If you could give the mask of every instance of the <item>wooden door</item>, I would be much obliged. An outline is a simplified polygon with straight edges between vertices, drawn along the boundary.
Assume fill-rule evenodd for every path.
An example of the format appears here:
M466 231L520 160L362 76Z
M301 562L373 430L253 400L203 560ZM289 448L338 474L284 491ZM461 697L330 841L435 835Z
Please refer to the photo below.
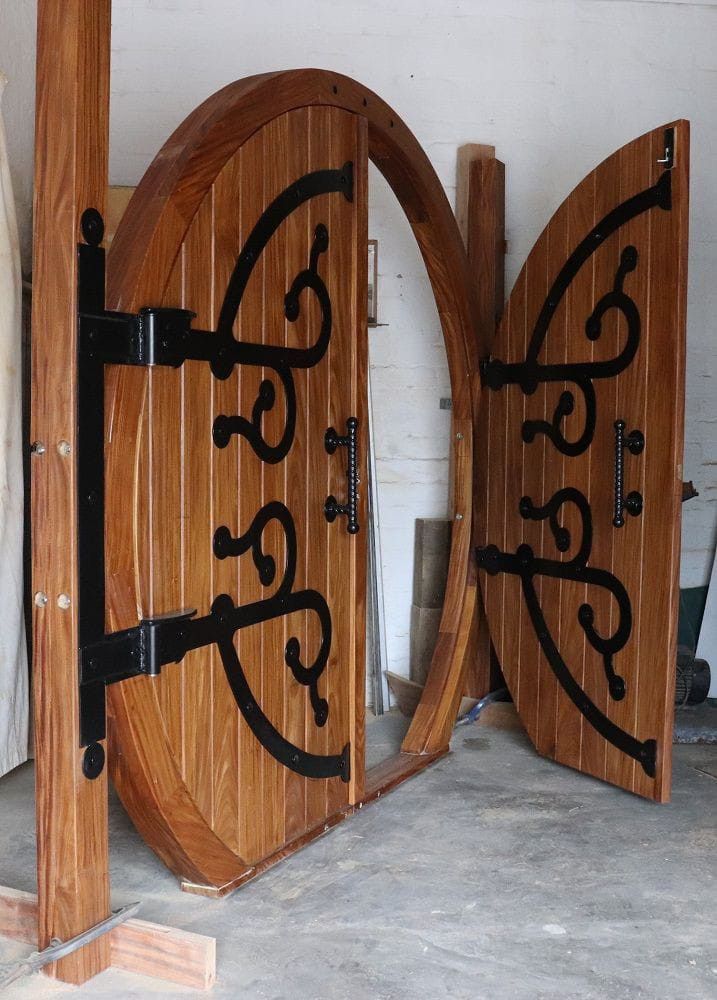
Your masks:
M189 186L201 185L203 196L191 219L181 218L183 191L172 192L177 211L165 214L165 232L153 237L173 242L169 268L159 268L143 246L143 213L158 192L162 153L142 181L118 229L108 263L108 305L133 311L150 304L193 311L191 343L182 367L107 369L106 506L108 627L115 630L182 609L196 609L182 662L165 666L158 677L135 677L109 689L112 774L124 803L146 840L184 880L221 891L232 887L271 857L340 814L363 791L365 510L360 492L350 513L326 505L331 496L341 508L350 506L350 475L360 480L366 453L366 205L367 145L365 119L338 108L314 106L288 111L259 128L213 173L195 147Z
M689 134L686 121L651 131L620 150L587 176L556 212L530 254L511 295L492 354L482 371L483 393L478 434L487 439L488 463L477 470L476 525L481 585L492 638L521 718L539 753L647 797L663 801L669 797L677 619L684 392L684 352Z

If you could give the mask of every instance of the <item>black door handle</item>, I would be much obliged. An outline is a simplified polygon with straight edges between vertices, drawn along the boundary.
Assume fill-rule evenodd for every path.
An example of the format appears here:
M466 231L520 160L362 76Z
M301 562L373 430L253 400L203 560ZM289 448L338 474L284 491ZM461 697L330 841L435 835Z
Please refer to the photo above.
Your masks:
M624 486L624 452L626 448L634 455L638 455L644 450L645 444L644 435L638 430L634 430L625 436L625 420L618 420L614 422L615 438L614 475L614 510L613 525L620 528L625 524L624 514L625 510L633 516L638 516L643 510L643 497L638 491L632 491L625 497L623 496Z
M348 466L347 471L347 485L348 499L346 504L340 504L334 495L329 495L325 501L324 512L326 519L329 523L333 522L338 515L347 515L347 532L354 535L359 531L358 514L358 461L357 438L358 421L356 417L350 417L346 422L347 431L346 435L339 435L333 427L328 428L325 434L324 443L327 453L333 454L339 446L347 447Z

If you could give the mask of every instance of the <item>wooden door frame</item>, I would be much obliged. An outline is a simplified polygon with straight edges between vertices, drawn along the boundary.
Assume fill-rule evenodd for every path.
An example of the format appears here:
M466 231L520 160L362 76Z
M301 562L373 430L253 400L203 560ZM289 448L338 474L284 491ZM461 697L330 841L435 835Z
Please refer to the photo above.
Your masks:
M53 938L68 939L110 915L106 770L93 782L83 777L78 708L77 452L77 253L82 212L89 207L104 209L108 180L109 57L111 0L40 0L38 20L33 339L32 440L42 442L32 466L33 577L34 681L36 720L38 879L38 936L41 949ZM295 108L318 104L342 108L367 119L369 156L385 176L410 222L431 280L445 340L453 394L454 524L447 591L437 645L424 694L399 756L371 772L363 795L351 808L375 797L446 752L464 684L465 654L476 599L476 572L472 541L473 427L478 395L478 306L460 233L442 186L415 136L385 102L353 80L335 73L309 69L257 76L228 86L203 103L176 132L153 163L149 176L155 196L146 203L142 229L148 256L167 252L154 237L164 212L174 213L174 225L187 228L197 206L191 186L183 189L180 181L193 169L192 152L212 137L217 159L212 171L265 122ZM77 984L111 964L109 942L102 938L58 963L50 974ZM121 267L126 252L119 238L112 247L111 272ZM110 280L108 308L127 307L116 299ZM135 252L126 265L139 269L142 260Z
M473 431L479 393L479 344L487 339L481 328L478 299L460 230L438 177L413 133L385 101L356 81L336 73L313 68L256 75L227 85L196 108L169 138L140 183L128 207L140 221L145 253L138 253L135 239L120 228L108 255L107 308L130 311L146 303L150 290L142 285L148 259L157 270L164 271L198 207L203 186L184 182L193 174L201 150L203 170L212 177L255 131L286 112L314 105L342 108L368 120L368 155L387 180L412 227L431 282L445 342L452 391L453 499L453 528L447 587L438 639L424 693L402 747L405 754L432 755L447 751L463 688L466 647L475 607L476 575L472 544ZM134 289L131 299L121 297L114 275L122 275L122 287ZM166 239L167 231L177 235L177 241Z

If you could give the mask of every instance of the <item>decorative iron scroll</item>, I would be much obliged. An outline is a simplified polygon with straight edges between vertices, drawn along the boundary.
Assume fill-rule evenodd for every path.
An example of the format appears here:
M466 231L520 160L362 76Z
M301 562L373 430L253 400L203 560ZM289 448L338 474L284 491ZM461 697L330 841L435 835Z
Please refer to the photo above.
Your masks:
M586 337L595 342L601 335L603 318L609 310L616 309L625 317L627 332L622 350L613 358L602 361L543 365L538 358L557 308L579 270L605 240L626 223L653 207L671 210L671 175L666 169L656 184L622 203L604 217L578 245L559 272L539 312L524 362L508 364L493 358L482 365L482 383L495 392L509 384L517 384L525 395L533 394L540 383L571 382L582 394L585 405L585 423L579 438L569 442L561 426L575 406L574 393L566 390L560 395L551 420L524 420L521 438L528 444L543 433L558 451L569 457L585 453L593 441L597 418L594 380L618 376L632 362L640 342L641 322L636 304L624 290L625 277L638 266L638 249L628 244L622 251L612 288L601 297L584 324ZM614 658L630 638L632 626L631 602L624 586L610 571L587 565L592 547L593 528L591 506L583 493L572 486L558 490L544 506L536 506L530 497L521 498L518 509L522 518L548 522L556 548L565 553L572 547L569 530L561 523L560 511L567 502L578 509L582 524L582 536L576 554L568 561L536 557L530 545L521 544L514 553L502 552L493 543L477 550L479 566L492 575L503 572L518 576L534 630L555 677L584 717L606 740L640 763L648 776L655 777L657 744L653 738L642 742L615 724L596 706L570 672L548 628L534 583L535 577L546 576L604 588L614 597L618 607L618 624L612 635L604 636L596 629L594 606L583 602L578 611L578 621L588 642L601 655L610 697L619 701L626 696L626 681L615 671Z
M572 559L564 561L536 557L531 546L522 543L514 554L502 552L493 544L477 549L478 565L491 575L503 572L519 576L531 621L543 651L558 681L576 706L595 729L611 743L640 763L648 775L655 777L656 740L641 742L616 725L598 708L572 676L552 637L540 605L534 581L536 576L545 576L603 588L615 598L618 608L618 624L612 635L605 637L595 627L595 613L592 605L583 602L578 611L578 620L589 643L602 657L610 695L615 701L624 698L626 691L625 680L615 672L613 657L627 644L632 628L632 615L629 597L622 583L608 570L587 566L592 546L592 517L589 502L579 490L568 486L560 490L542 507L535 506L530 497L523 497L518 505L522 518L539 521L548 520L555 544L559 551L568 551L571 546L570 532L560 522L559 512L566 503L572 503L579 512L582 524L582 536L576 553Z
M218 415L214 421L213 432L214 443L221 448L227 446L233 434L244 436L262 461L273 464L282 461L288 453L294 438L296 418L296 396L292 368L309 368L318 363L324 355L329 344L332 324L331 302L325 284L318 273L319 256L328 249L329 239L327 227L321 223L316 228L308 269L302 270L295 278L285 298L284 316L291 322L297 321L300 311L300 293L307 288L312 290L316 296L321 310L321 325L319 335L314 345L306 350L233 342L238 346L251 349L242 351L244 358L239 363L273 368L282 383L286 404L285 428L279 444L270 446L262 434L261 425L264 413L273 408L276 395L274 383L267 379L263 380L249 420L241 416ZM231 335L232 321L223 332L221 316L218 336ZM231 280L246 286L244 274L235 272ZM250 271L253 264L244 265ZM231 283L225 302L230 295Z
M272 202L254 227L241 252L227 288L215 336L223 344L211 364L217 378L227 378L236 363L273 368L282 384L286 406L285 428L278 444L270 446L262 432L263 415L274 406L276 393L273 381L263 379L249 420L240 415L218 415L213 424L213 439L216 447L225 448L233 434L242 435L262 461L274 464L285 459L293 443L296 423L296 396L292 368L311 368L323 358L330 340L332 325L331 301L325 284L318 272L319 258L329 247L329 233L323 222L316 226L308 267L297 273L284 299L284 314L290 323L299 319L301 293L309 289L316 296L321 312L320 332L314 344L306 350L238 341L233 336L234 323L253 268L270 239L283 220L308 198L329 191L339 191L352 200L352 163L346 163L340 171L318 171L294 182ZM211 608L218 625L218 646L227 678L243 717L263 746L282 764L306 776L325 778L338 775L349 781L349 745L337 756L313 756L287 741L269 721L251 692L233 641L234 632L249 625L309 609L317 615L321 626L320 648L312 666L303 664L300 642L294 635L287 641L283 657L297 682L308 688L316 726L324 726L328 717L329 703L318 694L318 683L328 661L332 634L331 614L323 596L313 589L293 593L297 556L295 521L284 504L274 500L259 510L247 532L235 539L226 525L216 529L213 545L215 557L240 556L250 550L263 586L272 585L276 575L276 560L263 549L264 530L272 520L283 529L286 557L283 578L273 596L245 607L235 607L229 595L219 595Z
M285 650L285 661L298 683L308 687L316 725L320 727L326 724L328 716L328 702L318 695L318 681L326 666L331 645L332 627L330 612L324 597L314 589L292 593L297 563L297 549L295 525L289 510L280 501L272 501L259 510L247 532L239 538L233 538L227 526L220 526L215 532L213 544L214 553L220 560L229 556L239 556L250 550L261 582L265 586L272 585L276 575L276 564L274 558L263 550L263 538L265 529L272 520L278 522L283 530L286 552L285 568L281 582L274 595L253 605L233 609L230 618L236 630L244 627L243 613L247 615L246 624L254 624L258 621L266 621L302 610L312 610L317 614L321 627L320 649L312 666L308 668L302 664L300 641L295 637L289 638ZM223 594L218 600L226 612L228 598ZM230 684L229 668L225 662Z
M539 434L545 434L559 451L568 456L580 455L587 450L593 439L596 422L596 400L593 380L614 377L624 370L634 358L640 339L640 316L634 302L623 290L624 278L637 266L638 256L636 248L629 245L623 250L612 289L601 298L586 321L585 334L592 341L598 340L602 330L602 319L607 311L615 307L626 319L628 332L622 352L609 360L558 364L541 364L538 358L554 315L567 289L581 268L603 242L623 225L653 207L671 210L671 174L665 170L656 184L626 201L605 216L579 244L559 272L542 307L533 330L525 360L519 363L506 363L493 358L481 365L482 383L494 391L508 384L518 384L525 395L533 394L540 383L569 382L582 392L585 404L585 423L583 431L576 441L568 441L561 428L564 419L575 409L574 393L567 390L561 394L551 420L525 420L522 430L523 440L529 443Z

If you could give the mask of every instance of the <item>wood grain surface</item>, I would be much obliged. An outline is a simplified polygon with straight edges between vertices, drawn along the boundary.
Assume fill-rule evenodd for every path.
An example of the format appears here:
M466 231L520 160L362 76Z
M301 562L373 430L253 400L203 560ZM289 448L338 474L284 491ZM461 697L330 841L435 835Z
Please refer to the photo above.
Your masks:
M320 195L303 204L283 222L254 266L233 327L237 340L272 346L309 348L317 338L322 318L316 300L307 293L295 323L284 317L284 297L295 276L308 266L317 225L326 224L330 246L318 264L332 302L332 331L328 352L315 367L295 370L298 404L295 440L285 462L263 463L245 437L234 435L225 449L212 445L212 428L217 415L250 415L269 367L239 365L226 380L214 379L205 362L188 362L179 370L119 371L110 375L109 422L128 433L108 433L107 462L108 578L113 582L110 610L112 628L128 627L136 618L191 607L206 615L215 596L226 592L238 606L272 597L286 561L285 540L276 523L269 523L262 544L278 566L278 579L263 586L250 555L217 559L211 546L215 529L225 525L235 538L245 533L261 507L278 500L291 511L297 531L297 577L294 589L310 588L326 596L332 617L333 647L318 692L330 702L327 725L316 727L306 687L299 685L283 661L288 637L300 638L305 663L313 661L322 638L316 614L302 611L250 626L236 635L236 648L250 687L274 727L313 753L339 755L346 744L362 746L363 708L353 693L363 682L365 562L359 554L366 535L349 536L342 518L328 525L322 509L328 492L346 497L345 453L326 454L324 434L330 424L344 432L347 417L364 412L365 373L357 364L364 358L366 263L357 240L366 241L365 123L343 109L319 107L286 112L252 134L222 168L205 194L166 274L152 261L149 301L193 309L198 329L216 330L225 291L245 240L269 204L294 181L310 171L354 163L361 187L350 202L338 193ZM172 865L184 879L222 889L240 879L244 869L274 854L347 805L351 786L338 778L314 781L289 771L262 746L240 713L215 648L199 649L155 678L138 680L111 691L118 764L113 770L119 792L146 838L154 845L159 835L146 819L146 794L120 758L141 732L139 751L151 759L161 741L163 759L193 818L193 865L178 851ZM281 397L263 420L262 433L271 444L281 439L287 410ZM126 706L131 696L134 711L154 721L147 728L130 721ZM176 802L161 807L168 825L176 821ZM207 853L203 875L196 870L206 843L215 845ZM134 503L126 504L126 483L133 477ZM219 844L226 848L211 868L209 856ZM119 225L117 240L132 222L131 212ZM129 538L135 559L130 565L123 550ZM365 420L361 428L359 454L365 456ZM134 587L134 601L113 600Z
M509 554L528 544L537 557L568 563L576 557L583 525L573 502L560 507L556 524L570 532L570 547L559 552L549 519L523 518L518 511L522 496L542 507L562 488L578 488L590 504L593 542L586 566L606 570L626 588L631 610L628 639L614 654L613 667L625 683L625 697L615 697L608 688L604 659L579 622L580 606L591 605L596 633L605 640L616 632L620 618L616 597L605 586L538 573L533 580L545 625L573 679L603 715L639 741L657 740L655 776L592 725L556 678L529 614L519 574L479 572L493 642L523 723L541 754L644 796L664 802L669 796L678 588L682 448L689 130L685 121L648 132L613 155L583 181L557 211L531 251L512 293L491 356L509 364L522 362L549 289L574 249L613 209L660 181L666 128L675 129L676 155L670 174L671 204L640 212L603 240L584 262L555 306L538 359L541 364L596 363L617 357L626 343L627 321L615 305L606 310L597 338L586 337L586 321L602 297L613 289L623 253L631 246L637 251L635 266L624 274L621 285L640 316L638 348L632 361L615 376L593 379L596 397L596 427L591 445L578 455L563 454L544 433L525 440L524 420L552 420L561 394L572 390L575 406L561 427L568 441L577 441L585 424L585 399L570 381L540 382L531 394L515 383L484 392L476 447L486 449L490 461L477 466L476 532L480 546L492 545ZM639 456L624 451L624 492L639 491L645 504L639 517L626 514L624 526L613 527L616 419L645 434L645 449Z
M45 445L45 454L34 454L31 464L32 590L47 594L47 606L33 606L33 674L35 717L36 805L39 904L37 911L40 950L53 939L68 939L109 916L106 773L90 782L82 774L78 703L77 490L75 460L77 444L77 245L80 240L80 217L88 206L103 210L106 190L109 98L109 0L41 0L38 6L38 36L33 278L31 439ZM49 975L78 985L109 965L109 944L101 938L46 970ZM67 608L57 606L61 593L71 600ZM61 440L71 445L69 454L58 450Z

